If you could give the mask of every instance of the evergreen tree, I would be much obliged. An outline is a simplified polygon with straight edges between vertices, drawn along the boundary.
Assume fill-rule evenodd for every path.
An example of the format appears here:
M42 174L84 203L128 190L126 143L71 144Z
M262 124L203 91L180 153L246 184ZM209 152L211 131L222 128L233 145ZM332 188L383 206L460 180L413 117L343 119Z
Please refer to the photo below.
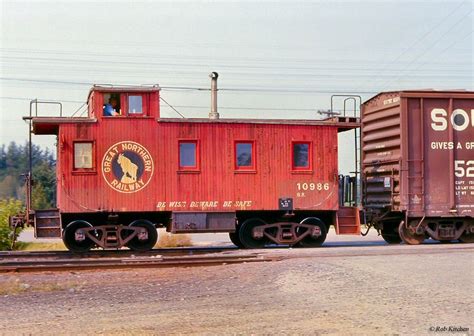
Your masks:
M24 200L25 198L24 194L25 190L24 186L25 178L29 166L28 159L28 145L19 145L13 142L7 146L3 145L0 148L0 198L12 198ZM56 172L55 174L56 163L53 152L48 149L42 150L38 145L32 145L33 186L33 194L32 201L37 209L54 207L56 198Z
M34 186L32 190L32 205L33 209L46 209L51 207L51 203L48 199L46 194L45 189L40 181L36 181Z
M17 194L16 193L18 184L17 180L14 176L8 175L1 180L0 181L0 199L4 199L13 197L17 198Z

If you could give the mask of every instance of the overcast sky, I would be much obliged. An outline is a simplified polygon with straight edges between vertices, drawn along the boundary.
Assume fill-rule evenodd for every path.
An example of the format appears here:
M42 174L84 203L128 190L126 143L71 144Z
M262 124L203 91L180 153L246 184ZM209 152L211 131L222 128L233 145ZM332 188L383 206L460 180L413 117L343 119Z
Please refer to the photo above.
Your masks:
M416 88L450 88L474 90L473 69L473 1L392 1L181 2L78 2L68 1L46 2L1 2L0 144L26 140L27 128L20 117L28 113L29 99L36 98L64 101L65 114L74 112L84 102L92 83L131 84L147 84L158 83L163 87L162 96L186 117L207 117L209 110L209 92L192 89L180 90L171 87L209 88L209 71L219 71L219 87L228 91L219 91L219 111L222 117L294 118L318 118L317 109L329 109L331 93L356 93L367 99L381 91ZM346 159L342 164L344 171L349 169L349 154L353 147L347 137L341 143L349 149L340 151ZM37 137L34 141L45 146L53 146L54 137ZM162 105L163 117L177 117L176 112ZM51 109L39 113L55 113Z

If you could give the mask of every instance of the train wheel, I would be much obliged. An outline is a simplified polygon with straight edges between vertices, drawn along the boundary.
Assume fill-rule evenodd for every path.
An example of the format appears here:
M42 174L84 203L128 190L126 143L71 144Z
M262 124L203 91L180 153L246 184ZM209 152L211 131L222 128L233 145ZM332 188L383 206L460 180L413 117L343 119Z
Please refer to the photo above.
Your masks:
M400 237L406 244L413 245L417 245L423 242L425 238L425 234L417 234L414 230L414 229L409 227L407 228L404 221L401 221L398 230Z
M384 226L382 230L381 231L382 238L389 244L399 244L403 241L402 240L398 231L398 228L396 224L392 225L388 224L384 224Z
M461 241L463 243L474 243L474 233L469 234L465 232L459 237L459 241Z
M238 247L238 248L242 248L244 247L242 243L239 238L239 234L237 230L236 232L231 232L229 233L229 237L232 243Z
M126 246L133 250L138 251L148 251L154 247L158 239L158 234L156 228L153 223L147 220L135 220L128 226L135 227L140 227L145 229L128 242Z
M313 237L310 235L302 239L297 245L297 246L302 247L321 247L325 240L327 236L327 230L326 226L319 218L311 217L310 218L306 218L299 223L302 224L311 224L315 226L320 227L319 228L321 235L317 237Z
M68 224L64 230L63 235L63 241L65 245L70 251L75 252L86 252L90 250L94 246L94 242L89 238L85 234L81 229L93 227L89 222L81 220L77 220Z
M259 226L267 224L264 221L258 218L251 218L253 219L248 219L243 222L239 229L238 234L239 239L241 243L244 248L252 249L263 248L268 240L264 237L258 238L254 238L253 229Z

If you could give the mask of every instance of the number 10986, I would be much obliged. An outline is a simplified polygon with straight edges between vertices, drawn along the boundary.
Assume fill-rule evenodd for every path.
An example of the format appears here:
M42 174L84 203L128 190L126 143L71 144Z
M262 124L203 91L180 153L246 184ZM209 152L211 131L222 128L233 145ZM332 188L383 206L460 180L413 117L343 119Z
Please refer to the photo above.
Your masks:
M325 191L329 190L329 183L316 183L310 182L312 183L308 183L304 182L306 183L296 183L297 190L300 191L316 191L314 190L320 191L325 190Z

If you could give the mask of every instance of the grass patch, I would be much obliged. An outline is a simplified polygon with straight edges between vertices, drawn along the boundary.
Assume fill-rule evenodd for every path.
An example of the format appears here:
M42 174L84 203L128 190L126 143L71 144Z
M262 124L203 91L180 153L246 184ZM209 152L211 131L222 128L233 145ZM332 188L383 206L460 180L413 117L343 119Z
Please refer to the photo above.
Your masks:
M55 282L51 283L34 283L30 284L20 281L20 279L15 279L17 280L13 280L0 283L0 296L7 295L16 295L29 292L51 292L68 290L74 292L83 288L87 283L80 284L80 283L65 282L59 283Z
M60 242L47 242L43 243L33 242L18 242L15 244L16 250L31 251L42 251L67 250L67 249L62 241L58 241Z
M173 247L185 247L192 246L192 240L190 236L186 234L171 234L167 232L163 232L165 233L160 234L159 239L156 245L155 246L156 248Z

